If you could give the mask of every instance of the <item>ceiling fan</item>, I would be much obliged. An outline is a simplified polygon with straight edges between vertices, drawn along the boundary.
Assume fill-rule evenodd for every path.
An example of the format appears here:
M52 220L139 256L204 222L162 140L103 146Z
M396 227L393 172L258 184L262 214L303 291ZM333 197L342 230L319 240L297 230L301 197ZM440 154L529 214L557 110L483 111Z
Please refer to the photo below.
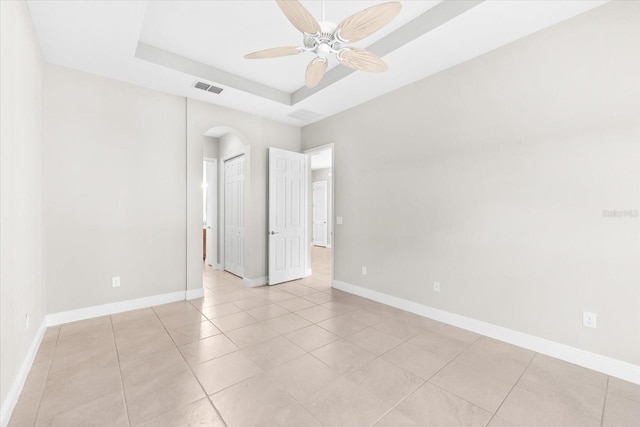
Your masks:
M356 13L345 19L338 24L324 20L324 0L322 4L323 10L323 20L319 23L304 6L297 0L276 0L277 4L288 19L297 29L303 33L303 46L294 46L278 47L259 51L245 55L246 59L262 59L294 55L304 52L311 52L316 55L306 68L305 83L307 87L311 88L317 85L322 79L327 69L329 56L334 55L340 63L357 70L372 72L385 72L388 68L386 63L376 55L364 49L345 45L363 39L374 33L393 20L401 10L401 4L396 1L392 1L376 5Z

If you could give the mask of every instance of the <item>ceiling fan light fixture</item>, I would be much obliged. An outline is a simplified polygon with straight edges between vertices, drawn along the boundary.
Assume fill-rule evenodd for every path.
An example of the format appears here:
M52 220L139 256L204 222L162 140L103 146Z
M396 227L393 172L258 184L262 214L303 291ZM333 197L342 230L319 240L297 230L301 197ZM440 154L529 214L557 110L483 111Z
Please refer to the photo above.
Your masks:
M379 30L394 19L403 7L398 1L391 1L370 7L350 16L337 25L329 21L324 21L324 1L323 5L323 22L318 22L298 0L276 0L278 5L287 18L303 35L303 47L285 47L268 49L245 55L246 59L258 59L292 55L304 52L312 52L317 56L308 64L305 76L305 83L307 87L314 87L322 80L328 65L328 59L331 55L335 55L339 62L357 70L373 72L382 72L388 69L387 65L380 58L364 49L343 46L347 43L361 40Z

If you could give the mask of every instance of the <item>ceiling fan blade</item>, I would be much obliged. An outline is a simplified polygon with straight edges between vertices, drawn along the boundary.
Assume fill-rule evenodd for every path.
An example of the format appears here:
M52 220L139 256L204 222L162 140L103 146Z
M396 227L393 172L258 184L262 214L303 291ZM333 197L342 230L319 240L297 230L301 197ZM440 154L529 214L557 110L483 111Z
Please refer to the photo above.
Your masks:
M401 10L402 6L398 1L391 1L367 8L345 19L338 25L339 37L344 40L350 42L356 42L376 32L394 19Z
M312 88L316 86L322 79L325 73L327 68L328 62L325 58L321 57L316 57L311 61L307 67L306 72L305 79L305 83L307 87Z
M262 59L279 57L299 54L303 50L298 47L289 46L287 47L279 47L267 49L247 54L243 58L250 59Z
M372 53L364 49L358 48L350 47L344 49L339 52L338 57L342 64L358 70L370 72L382 72L387 71L388 67L384 61Z
M311 34L321 33L320 25L307 9L297 0L276 0L277 4L288 19L298 30L304 33Z

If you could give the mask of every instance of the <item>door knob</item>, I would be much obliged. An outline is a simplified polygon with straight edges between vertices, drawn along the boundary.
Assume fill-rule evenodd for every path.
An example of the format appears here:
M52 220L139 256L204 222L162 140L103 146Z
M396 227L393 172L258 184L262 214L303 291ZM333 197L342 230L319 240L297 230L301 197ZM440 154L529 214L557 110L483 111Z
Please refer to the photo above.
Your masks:
M270 233L271 235L280 234L278 232L272 231Z

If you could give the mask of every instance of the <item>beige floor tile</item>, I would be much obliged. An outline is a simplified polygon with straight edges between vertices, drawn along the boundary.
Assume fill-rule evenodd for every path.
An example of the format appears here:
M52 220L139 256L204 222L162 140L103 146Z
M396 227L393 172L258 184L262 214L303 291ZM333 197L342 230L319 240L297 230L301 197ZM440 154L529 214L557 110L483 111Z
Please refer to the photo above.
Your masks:
M34 363L29 373L22 391L14 409L10 421L9 426L33 426L36 418L38 405L42 396L47 379L48 369L51 361L46 360L41 360L37 363Z
M290 311L297 311L311 307L317 306L315 303L299 297L295 297L293 298L278 302L278 305Z
M331 311L321 306L315 306L309 308L297 311L296 314L300 316L313 323L317 323L328 319L335 316L334 312Z
M266 320L264 323L268 326L278 331L279 333L284 334L309 326L311 323L294 313L290 313L282 316L276 317L272 319Z
M164 375L151 376L147 381L135 384L125 384L125 394L129 416L132 424L136 425L153 419L159 416L183 407L206 396L190 369L188 369Z
M186 311L182 313L177 313L169 316L161 317L161 321L167 329L176 329L186 325L195 324L199 324L202 322L207 320L207 318L194 308L192 311Z
M193 367L197 365L235 351L239 348L226 336L221 334L220 334L178 347L188 364Z
M316 304L321 304L334 300L334 296L324 292L314 292L316 293L309 294L304 296L303 298Z
M253 317L245 312L239 312L237 313L228 315L212 319L212 323L219 329L223 332L227 332L236 329L249 325L253 324L259 321Z
M333 370L317 359L310 354L306 354L268 371L268 375L277 382L288 392L299 401L306 399L308 396L334 381L338 378L338 374Z
M517 425L496 416L494 416L491 420L487 426L488 427L518 427Z
M64 380L80 374L102 368L110 368L117 369L118 365L118 357L112 340L109 346L102 346L92 347L69 353L58 353L53 357L48 373L48 380L53 381Z
M317 323L318 326L322 327L339 336L345 337L368 327L365 324L343 315L341 316L336 316L321 322Z
M408 371L424 379L428 379L445 366L451 360L437 356L410 343L403 343L381 356L384 359L403 369Z
M177 314L186 313L197 311L190 302L186 301L178 301L171 303L165 304L152 307L154 312L158 315L161 319L165 317L169 317Z
M118 330L122 328L129 328L133 323L154 321L159 322L159 320L155 312L152 308L144 308L142 309L134 310L126 312L111 315L112 323L114 330Z
M120 364L120 371L124 385L132 385L146 382L153 379L156 375L166 375L179 372L189 368L179 351L175 347L143 357L131 360L122 361Z
M607 397L604 413L602 425L604 427L640 426L640 401L623 397L613 393L609 393Z
M429 383L425 383L409 397L399 404L396 408L400 412L420 425L425 427L458 426L483 426L487 424L492 414L452 394Z
M121 361L126 360L130 360L142 357L175 347L173 341L165 330L160 333L155 332L149 333L134 334L123 336L116 333L116 341L118 356Z
M73 337L101 337L112 334L111 316L104 316L95 318L65 324L60 326L59 340L61 339Z
M431 331L450 338L463 342L470 344L478 340L481 336L473 332L450 325L438 322L434 326L430 328Z
M321 424L298 403L297 402L278 412L275 417L274 424L280 427L322 427Z
M497 378L490 372L469 367L456 362L452 361L428 381L492 413L496 411L516 382L517 378L511 381L507 381Z
M294 299L299 297L284 291L277 291L270 288L272 290L269 292L262 296L267 299L272 303L279 303L284 301Z
M345 373L356 369L375 358L375 355L355 345L342 340L338 340L331 343L312 352L311 354L339 373Z
M206 362L195 367L194 372L196 376L209 395L242 381L264 372L241 351L237 351Z
M280 316L285 315L289 313L289 311L282 307L276 304L268 304L248 310L247 311L250 315L257 319L262 321Z
M228 425L246 427L275 425L274 420L289 407L296 403L291 397L266 375L262 374L248 379L211 396L212 401Z
M39 417L45 420L53 418L58 414L67 412L77 407L89 404L94 401L105 395L118 392L122 393L122 384L119 370L117 366L111 366L98 368L88 371L83 371L70 377L62 378L56 381L48 380L45 386L40 404L39 413Z
M640 402L640 385L631 383L617 378L610 377L608 383L608 393L614 394L618 396L623 397L634 400Z
M378 358L369 362L360 368L346 375L348 379L370 391L371 393L390 407L394 406L410 394L425 382L423 379L388 362L383 359Z
M367 389L345 378L341 378L336 381L314 393L302 402L303 407L312 415L325 426L329 427L334 426L368 426L372 424L384 414L390 408L377 398Z
M175 410L142 424L143 427L180 427L189 426L212 427L226 427L226 425L212 405L207 397L183 407Z
M470 344L466 342L458 340L449 336L442 335L432 331L426 331L409 340L410 343L430 352L438 357L452 359L464 351Z
M578 411L588 417L599 421L601 419L606 391L607 376L585 368L545 356L537 354L516 385L526 390L542 396L554 396L554 401ZM511 418L502 417L508 420Z
M336 316L352 312L361 308L361 306L351 300L339 298L320 305L322 307L328 310L335 316Z
M43 362L49 362L53 356L56 345L58 340L58 336L60 331L60 327L50 327L46 330L35 358L34 359L34 365Z
M546 391L522 387L519 382L510 393L496 414L499 417L520 427L554 426L571 427L595 427L600 425L600 414L597 419L589 417L571 402L571 399L560 393L550 393Z
M311 325L285 334L285 337L307 351L313 351L330 343L339 339L338 336L316 325Z
M506 381L516 381L520 376L533 358L535 353L529 350L515 346L486 337L481 337L456 357L456 362L487 372L496 377Z
M241 312L242 310L233 303L224 303L220 304L209 306L202 309L202 314L206 316L209 319L213 319Z
M385 320L374 325L373 327L383 332L393 336L403 341L410 339L426 331L424 327L408 324L400 320L394 319L393 318L389 320Z
M254 308L272 304L273 303L269 300L260 296L255 296L253 297L239 300L233 303L243 310L249 310Z
M377 355L382 355L403 342L399 339L374 328L369 327L346 337L347 341L357 345Z
M209 321L204 321L197 324L196 323L180 327L176 329L169 329L168 332L176 345L179 346L198 341L205 338L220 334L222 332Z
M279 332L264 323L259 323L250 325L225 333L238 347L243 348L263 342L279 335Z
M39 416L34 426L58 426L62 427L77 426L85 426L124 427L129 425L126 407L122 391L118 391L111 393L105 394L86 404L75 406L64 411L59 412L50 417Z
M393 409L380 419L375 425L375 427L419 427L423 425L413 420L399 411L395 409Z
M377 311L374 309L367 308L365 309L359 309L349 313L345 315L354 320L364 324L368 326L372 326L382 322L390 319L389 316L382 312Z
M305 351L282 336L278 336L269 340L244 348L243 352L261 368L265 371L280 365L288 361L305 354Z

